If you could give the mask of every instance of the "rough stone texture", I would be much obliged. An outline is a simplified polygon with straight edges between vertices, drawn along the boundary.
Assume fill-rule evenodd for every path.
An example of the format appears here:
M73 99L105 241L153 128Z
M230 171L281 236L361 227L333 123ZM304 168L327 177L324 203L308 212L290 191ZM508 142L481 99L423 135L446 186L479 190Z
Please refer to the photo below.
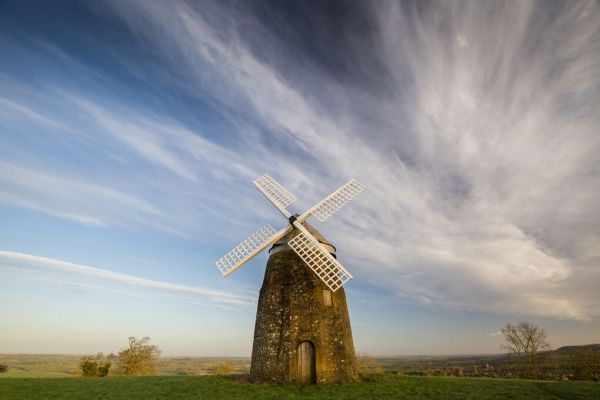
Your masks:
M356 361L344 288L339 288L332 296L332 307L324 304L324 291L329 289L316 275L285 243L298 233L294 230L272 248L270 257L268 261L258 303L250 373L254 382L286 383L299 381L297 346L304 341L313 342L316 354L316 383L336 383L349 382L356 379ZM321 242L328 243L312 226L304 224Z

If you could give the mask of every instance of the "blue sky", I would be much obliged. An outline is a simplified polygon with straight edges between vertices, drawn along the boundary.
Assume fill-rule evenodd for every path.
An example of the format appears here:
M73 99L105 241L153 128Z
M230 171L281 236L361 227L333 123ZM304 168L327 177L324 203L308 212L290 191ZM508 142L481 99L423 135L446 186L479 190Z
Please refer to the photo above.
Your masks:
M377 2L315 1L292 3L261 1L154 2L123 0L92 2L3 1L0 5L0 316L0 353L88 353L117 351L129 335L150 336L166 355L250 355L256 304L267 255L260 256L224 280L213 262L266 222L279 229L283 220L250 182L268 172L299 198L291 210L302 211L353 177L368 189L334 218L314 225L337 246L339 259L356 276L346 287L356 349L373 354L444 354L498 352L502 340L497 331L508 321L529 319L548 329L552 346L599 342L600 193L598 161L600 154L600 8L596 2Z

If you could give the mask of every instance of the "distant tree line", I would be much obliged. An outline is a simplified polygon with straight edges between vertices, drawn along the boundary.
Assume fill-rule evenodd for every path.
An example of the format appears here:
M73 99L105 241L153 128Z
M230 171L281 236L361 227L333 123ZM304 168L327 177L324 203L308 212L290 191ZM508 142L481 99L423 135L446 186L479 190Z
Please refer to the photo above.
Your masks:
M555 380L584 380L600 382L600 344L576 346L567 346L554 350L550 350L546 331L539 326L527 321L522 321L515 324L508 323L501 329L505 342L502 348L508 352L504 355L437 357L390 357L376 358L360 353L357 358L357 371L362 374L390 372L407 375L506 378L517 378Z
M515 325L508 323L501 330L506 342L503 348L514 356L513 370L521 377L537 379L571 379L600 381L600 349L594 349L594 346L570 346L563 356L559 351L551 352L544 352L551 347L547 340L547 333L543 328L527 321L522 321Z
M576 346L568 346L552 351L546 351L550 346L547 340L547 334L544 329L530 322L524 321L515 324L507 323L501 330L505 340L503 347L508 352L507 356L479 358L472 357L466 361L444 363L444 361L428 360L403 364L399 370L394 359L377 359L366 354L359 354L356 361L357 371L362 374L377 374L387 372L395 372L404 374L425 375L518 378L567 380L588 380L600 382L600 345ZM112 366L116 364L116 374L129 375L152 375L156 373L156 364L161 352L157 346L150 344L150 338L144 337L140 339L129 337L127 346L119 351L118 355L99 353L95 355L82 357L79 366L82 377L101 377L109 375ZM209 371L217 375L228 375L235 372L237 366L231 361L223 361L212 366ZM6 364L0 364L0 373L5 372L9 369Z
M356 357L356 368L358 373L375 373L379 374L384 372L383 366L372 356L368 354L364 353L359 353Z
M572 357L573 370L575 379L590 380L600 382L600 351L595 351L590 348L584 348L574 353Z

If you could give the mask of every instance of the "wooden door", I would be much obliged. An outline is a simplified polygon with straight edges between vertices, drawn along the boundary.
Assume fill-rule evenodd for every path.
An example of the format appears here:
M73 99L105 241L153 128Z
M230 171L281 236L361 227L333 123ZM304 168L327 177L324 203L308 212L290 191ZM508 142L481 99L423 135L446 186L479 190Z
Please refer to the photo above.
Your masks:
M316 365L315 348L312 342L308 341L302 341L298 346L298 383L305 384L316 384Z

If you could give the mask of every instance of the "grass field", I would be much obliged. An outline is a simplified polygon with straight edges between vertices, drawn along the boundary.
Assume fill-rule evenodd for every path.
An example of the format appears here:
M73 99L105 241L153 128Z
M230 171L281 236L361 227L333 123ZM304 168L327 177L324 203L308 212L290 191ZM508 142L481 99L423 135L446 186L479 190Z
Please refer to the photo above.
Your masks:
M8 364L8 372L0 374L0 380L10 378L56 378L79 377L81 373L79 369L80 355L66 355L0 354L0 364ZM212 374L215 366L225 361L233 362L235 368L234 373L247 373L250 366L250 359L246 357L161 357L156 364L158 375L205 375ZM111 373L117 373L116 366L111 369Z
M286 385L255 385L246 383L239 376L166 376L144 377L68 378L12 378L0 380L0 400L21 399L145 399L284 399L539 399L600 399L600 384L589 382L562 382L450 377L412 377L393 374L380 374L364 376L363 382L343 385L318 385L308 386Z

